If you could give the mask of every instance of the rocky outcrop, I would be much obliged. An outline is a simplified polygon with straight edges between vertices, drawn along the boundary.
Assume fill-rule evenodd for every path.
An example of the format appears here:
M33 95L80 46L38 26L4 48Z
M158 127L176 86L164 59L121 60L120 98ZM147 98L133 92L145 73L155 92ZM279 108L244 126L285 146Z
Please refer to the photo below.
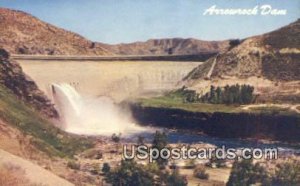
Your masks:
M58 114L53 105L48 99L42 91L40 91L34 81L24 74L19 64L14 61L9 59L9 53L4 50L5 49L0 49L0 86L4 86L12 91L18 98L31 106L32 108L46 116L52 118L58 117Z
M300 142L300 118L297 114L292 116L286 115L271 114L257 113L246 113L248 112L232 113L216 112L212 113L198 112L194 112L173 108L167 108L147 107L141 106L138 104L131 104L130 106L133 116L139 124L146 125L150 125L169 128L182 129L190 130L194 132L202 132L210 136L228 138L243 138L266 139L294 142Z

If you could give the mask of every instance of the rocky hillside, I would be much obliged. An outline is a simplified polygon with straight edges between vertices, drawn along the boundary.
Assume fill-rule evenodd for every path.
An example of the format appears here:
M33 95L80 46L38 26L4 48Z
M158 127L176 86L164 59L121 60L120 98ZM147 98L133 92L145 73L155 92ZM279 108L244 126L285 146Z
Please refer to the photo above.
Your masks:
M207 64L199 66L190 73L185 79L190 81L208 78L211 79L225 79L229 77L244 78L254 77L267 79L273 81L282 81L300 80L300 20L299 20L282 28L269 33L258 36L248 38L244 40L231 42L230 50L213 58L209 59Z
M103 55L112 54L103 47L101 43L95 43L86 39L79 35L56 27L52 25L46 23L40 20L39 19L21 11L12 10L4 8L0 8L0 48L4 48L9 52L15 54L31 54L54 55Z
M7 52L2 49L0 51L0 158L0 185L54 185L58 183L61 185L72 185L63 179L73 180L73 177L80 178L80 174L74 175L72 169L70 172L66 166L68 158L73 158L75 154L93 146L93 142L86 138L66 133L55 126L52 122L53 118L50 119L44 116L57 117L56 111L44 95L30 79L24 75L18 64L10 60ZM36 177L38 173L42 173L38 178ZM51 179L52 181L45 180L46 177ZM55 174L64 178L62 179L54 175ZM50 173L51 170L54 174Z
M225 50L229 47L228 41L205 41L194 39L171 38L173 39L152 39L145 42L138 42L125 44L111 45L106 45L106 49L107 48L114 53L120 55L165 55L169 54L182 55L186 55L202 53L217 53Z
M126 44L109 45L98 42L92 42L77 34L54 26L44 22L33 16L27 13L20 11L3 8L0 8L0 47L5 49L12 54L29 54L52 55L163 55L167 54L186 55L204 53L216 53L221 51L225 51L228 47L228 41L205 41L194 39L183 39L179 38L167 39L152 39L145 42L138 42Z
M0 86L4 86L9 89L21 100L27 103L36 110L40 112L47 117L54 118L58 117L58 114L54 107L42 91L40 91L34 81L24 74L21 68L18 63L9 59L9 54L4 50L0 48Z
M16 136L17 132L29 138L30 145L32 145L39 150L51 156L73 156L74 153L91 146L93 144L84 139L66 133L54 126L52 122L58 115L54 107L44 94L38 88L32 80L24 74L20 66L9 58L9 54L4 50L0 48L0 126L0 138L4 138L4 133L8 135L8 131L12 129L14 135L8 136L5 139L13 138L22 140L23 138ZM3 141L0 139L0 148L11 146L14 141Z

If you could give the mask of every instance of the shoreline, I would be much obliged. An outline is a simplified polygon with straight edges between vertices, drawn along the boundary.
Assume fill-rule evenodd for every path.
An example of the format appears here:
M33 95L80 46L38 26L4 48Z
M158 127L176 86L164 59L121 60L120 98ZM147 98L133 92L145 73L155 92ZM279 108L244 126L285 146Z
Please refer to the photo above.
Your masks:
M142 125L148 126L148 125L161 127L165 128L174 129L194 131L194 133L202 133L214 137L241 139L251 139L260 140L277 141L291 143L300 143L300 117L297 115L280 115L265 113L256 113L238 112L234 113L216 112L212 113L198 112L194 112L176 108L168 108L144 106L138 103L129 103L129 106L132 112L133 117Z

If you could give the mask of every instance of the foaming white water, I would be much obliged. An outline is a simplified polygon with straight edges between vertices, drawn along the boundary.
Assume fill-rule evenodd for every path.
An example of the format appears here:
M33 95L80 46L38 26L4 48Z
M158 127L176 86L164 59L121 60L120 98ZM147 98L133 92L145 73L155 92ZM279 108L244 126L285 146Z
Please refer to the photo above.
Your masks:
M68 84L52 84L52 90L53 98L58 108L63 124L62 128L66 131L72 133L90 135L110 135L114 133L121 133L127 135L139 132L145 131L146 129L142 127L136 125L131 118L129 113L122 110L108 97L88 98L81 96L73 87Z

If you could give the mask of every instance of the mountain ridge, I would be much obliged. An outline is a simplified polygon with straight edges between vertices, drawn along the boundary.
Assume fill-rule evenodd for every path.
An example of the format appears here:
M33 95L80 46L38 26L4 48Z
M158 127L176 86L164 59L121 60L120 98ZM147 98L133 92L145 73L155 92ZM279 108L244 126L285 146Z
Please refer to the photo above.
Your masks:
M139 41L131 43L124 43L112 45L105 45L109 50L118 55L166 55L170 54L183 55L189 55L202 53L206 52L213 53L217 53L225 51L229 45L229 40L219 41L206 41L193 38L163 38L161 39L150 39L146 41Z
M92 56L131 55L167 55L171 54L178 55L191 55L208 52L211 53L220 52L226 50L228 46L228 41L207 41L190 38L185 39L179 38L150 39L144 42L140 41L129 43L115 44L117 45L106 44L99 42L91 41L78 34L58 27L45 22L34 16L22 11L4 8L0 8L0 33L2 37L0 39L0 48L3 48L12 54L50 55L88 55Z
M6 49L9 53L14 54L53 55L83 55L98 56L127 55L168 55L172 54L177 55L193 55L205 52L214 53L223 53L230 49L230 44L231 40L215 41L208 41L191 38L173 38L151 39L144 41L140 41L129 43L113 44L106 44L89 40L78 34L58 27L45 22L30 14L22 11L5 8L0 8L0 33L2 37L0 39L0 47ZM263 34L265 37L265 43L274 47L279 46L283 46L282 42L287 44L287 40L289 44L285 46L299 46L299 42L293 42L292 37L286 39L280 34L275 35L273 31ZM259 37L261 35L245 38L244 40ZM283 26L282 28L282 32L287 32ZM274 41L278 41L278 43L274 43ZM277 39L272 38L277 36Z

